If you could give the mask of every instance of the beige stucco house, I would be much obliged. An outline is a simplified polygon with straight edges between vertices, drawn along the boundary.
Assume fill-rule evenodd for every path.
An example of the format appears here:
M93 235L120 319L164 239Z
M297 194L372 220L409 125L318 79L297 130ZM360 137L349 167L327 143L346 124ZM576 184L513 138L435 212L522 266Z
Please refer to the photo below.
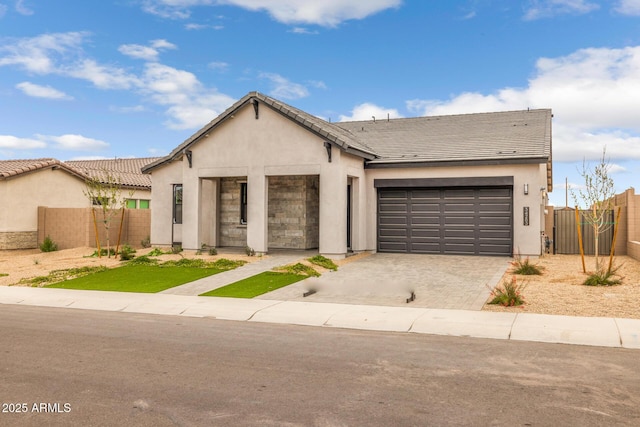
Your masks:
M151 175L153 201L151 241L156 245L180 244L187 249L198 249L200 245L250 247L260 254L276 248L306 249L315 248L328 257L343 257L351 251L488 255L541 254L541 233L544 229L546 193L551 190L551 113L548 109L401 119L373 118L367 121L330 123L258 92L249 93L163 158L142 168Z
M51 158L42 159L10 160L0 160L0 249L25 249L36 248L38 244L38 206L53 208L74 208L91 207L91 202L84 193L86 190L85 181L90 178L98 179L105 171L109 171L122 185L128 200L126 205L130 208L150 208L151 184L149 176L141 173L141 167L158 159L151 158L70 161L64 162Z

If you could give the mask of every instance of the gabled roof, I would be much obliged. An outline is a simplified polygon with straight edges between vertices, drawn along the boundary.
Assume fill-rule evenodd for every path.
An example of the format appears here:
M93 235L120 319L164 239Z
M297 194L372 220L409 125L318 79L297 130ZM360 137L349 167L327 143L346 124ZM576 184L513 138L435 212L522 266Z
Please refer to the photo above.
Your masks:
M250 92L182 143L167 156L143 168L143 172L147 173L161 165L180 158L187 149L220 124L232 116L240 109L253 102L259 102L278 112L296 123L346 151L353 153L367 159L372 159L376 157L375 152L363 142L356 138L352 134L336 124L331 123L258 92Z
M159 158L155 157L153 158L121 158L93 160L86 160L66 161L65 163L93 179L101 179L107 170L112 175L124 186L134 188L140 188L151 189L151 180L148 175L142 174L141 169L148 164L158 160Z
M48 168L59 168L83 180L90 179L96 179L100 180L106 171L115 176L123 186L134 188L147 189L151 189L151 181L149 176L141 174L141 168L145 165L159 159L157 158L109 159L99 160L89 160L69 161L63 162L53 158L42 158L40 159L0 160L0 180L6 179L28 173Z
M147 173L164 164L180 158L188 148L247 104L257 102L269 107L342 149L365 159L367 167L389 167L470 164L529 163L546 163L548 171L548 185L551 189L551 109L545 109L394 119L330 123L258 92L250 92L228 109L181 144L167 156L144 167L142 172Z
M41 158L37 159L4 160L0 160L0 180L6 179L20 175L48 168L58 168L63 169L72 174L84 180L88 177L81 172L71 167L56 159L50 158Z

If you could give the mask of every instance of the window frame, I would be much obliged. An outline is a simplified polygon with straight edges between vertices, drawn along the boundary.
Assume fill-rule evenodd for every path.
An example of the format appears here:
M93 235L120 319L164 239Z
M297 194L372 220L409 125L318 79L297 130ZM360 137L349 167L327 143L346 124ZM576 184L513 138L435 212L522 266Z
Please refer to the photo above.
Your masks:
M173 203L173 224L183 224L183 184L173 184L173 195L172 199Z
M247 207L248 203L248 189L247 182L240 182L240 216L239 220L241 225L247 225L248 221L248 211Z

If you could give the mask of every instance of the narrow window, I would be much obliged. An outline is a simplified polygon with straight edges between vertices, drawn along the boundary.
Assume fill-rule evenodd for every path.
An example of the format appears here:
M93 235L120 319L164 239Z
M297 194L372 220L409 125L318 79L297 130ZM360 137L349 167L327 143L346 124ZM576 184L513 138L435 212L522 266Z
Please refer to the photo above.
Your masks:
M150 201L149 200L145 200L141 199L140 201L139 199L139 209L149 209L150 205Z
M240 183L240 224L247 224L247 183Z
M126 208L131 209L136 209L136 200L134 199L127 199L126 204Z
M182 216L183 194L183 188L182 184L175 184L173 187L173 222L176 224L182 224Z

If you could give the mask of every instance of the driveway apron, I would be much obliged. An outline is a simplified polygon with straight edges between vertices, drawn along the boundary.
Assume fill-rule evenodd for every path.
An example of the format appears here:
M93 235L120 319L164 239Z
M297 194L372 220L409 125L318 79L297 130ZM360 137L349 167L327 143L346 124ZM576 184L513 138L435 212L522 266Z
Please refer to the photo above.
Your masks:
M510 264L511 259L504 257L487 257L440 255L376 253L341 266L338 271L325 273L319 278L310 278L256 298L264 299L355 304L474 310L480 310L490 294L491 289L498 284L502 276ZM406 303L413 291L416 300ZM302 295L311 290L316 292L306 297Z

